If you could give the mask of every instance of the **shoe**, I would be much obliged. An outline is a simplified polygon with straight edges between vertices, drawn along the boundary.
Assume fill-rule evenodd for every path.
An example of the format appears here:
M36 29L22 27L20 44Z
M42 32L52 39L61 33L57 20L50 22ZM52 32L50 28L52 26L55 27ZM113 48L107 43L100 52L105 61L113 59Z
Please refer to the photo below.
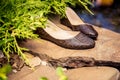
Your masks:
M78 32L68 31L66 31L58 27L52 22L49 20L48 21L46 27L47 28L36 28L38 29L34 32L36 33L42 38L46 40L48 40L62 47L70 49L87 49L92 48L96 45L95 44L94 40L93 40L82 33Z
M89 37L95 40L96 39L97 39L98 34L96 30L92 27L92 25L84 23L79 17L71 8L67 7L66 10L65 14L66 12L66 17L68 18L61 19L61 23L69 27L73 30L76 31L80 31L85 34Z

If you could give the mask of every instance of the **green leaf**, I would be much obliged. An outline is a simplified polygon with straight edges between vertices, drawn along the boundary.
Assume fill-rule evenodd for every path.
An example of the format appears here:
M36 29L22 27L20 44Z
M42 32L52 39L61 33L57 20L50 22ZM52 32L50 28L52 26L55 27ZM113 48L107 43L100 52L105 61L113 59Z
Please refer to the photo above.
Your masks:
M0 40L0 48L4 43L5 45L5 40Z
M64 75L64 73L62 67L57 67L56 71L57 73L57 75L62 76L60 75Z
M7 80L7 78L6 74L2 73L0 73L0 80Z
M0 67L0 80L7 80L7 75L11 70L11 66L8 64L4 65L1 69Z
M11 71L11 67L8 63L7 65L5 65L1 68L0 69L0 73L2 73L6 74L10 72Z
M68 80L68 77L64 74L63 69L62 67L57 67L56 71L58 76L59 76L59 80Z
M38 80L48 80L46 77L42 77Z

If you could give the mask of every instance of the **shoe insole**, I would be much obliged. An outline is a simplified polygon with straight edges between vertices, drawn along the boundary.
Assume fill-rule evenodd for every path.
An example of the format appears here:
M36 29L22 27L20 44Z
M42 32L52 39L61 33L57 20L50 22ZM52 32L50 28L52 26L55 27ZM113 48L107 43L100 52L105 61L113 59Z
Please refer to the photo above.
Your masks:
M71 29L66 26L62 24L61 25L60 18L60 17L56 15L52 16L50 16L49 19L51 21L57 26L64 30L71 31L73 31Z
M66 10L66 15L68 19L72 25L77 25L84 24L84 23L80 18L71 8L67 7Z
M51 36L57 39L69 39L73 38L81 32L68 31L66 31L62 29L57 26L52 22L48 20L47 26L44 30Z

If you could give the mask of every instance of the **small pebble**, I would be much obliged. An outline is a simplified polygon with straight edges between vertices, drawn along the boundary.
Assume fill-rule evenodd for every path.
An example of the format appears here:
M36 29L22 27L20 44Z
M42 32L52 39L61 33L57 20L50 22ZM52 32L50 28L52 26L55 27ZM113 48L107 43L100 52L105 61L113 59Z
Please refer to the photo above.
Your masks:
M16 73L19 72L15 69L13 69L12 72Z
M4 56L3 52L0 50L0 58L3 58Z
M47 66L49 64L45 61L43 61L42 60L41 65Z
M29 59L29 63L31 67L35 67L41 64L42 62L40 58L38 57L34 57Z

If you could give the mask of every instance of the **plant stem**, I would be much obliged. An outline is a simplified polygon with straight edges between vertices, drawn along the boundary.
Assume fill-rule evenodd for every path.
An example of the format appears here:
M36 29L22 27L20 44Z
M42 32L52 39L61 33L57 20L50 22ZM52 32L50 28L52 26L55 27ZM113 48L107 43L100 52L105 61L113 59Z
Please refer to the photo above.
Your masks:
M19 56L20 55L21 56L24 61L25 61L27 65L29 65L29 61L25 55L22 51L20 47L19 48L15 35L14 38L14 42Z

